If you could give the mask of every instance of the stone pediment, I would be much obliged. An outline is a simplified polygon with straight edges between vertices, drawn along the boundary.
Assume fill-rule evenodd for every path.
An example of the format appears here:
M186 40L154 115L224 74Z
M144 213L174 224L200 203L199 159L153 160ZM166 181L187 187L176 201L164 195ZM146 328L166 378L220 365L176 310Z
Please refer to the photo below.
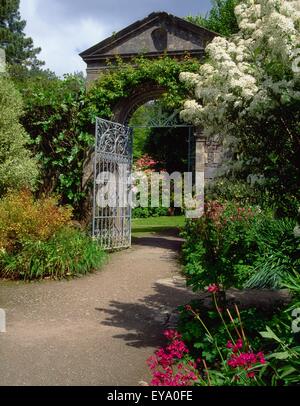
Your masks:
M138 21L80 54L84 61L89 65L103 62L113 58L117 55L125 59L141 54L151 57L158 56L162 54L166 54L174 56L188 54L196 56L202 56L207 43L211 41L217 34L177 17L164 12L151 13L145 20Z

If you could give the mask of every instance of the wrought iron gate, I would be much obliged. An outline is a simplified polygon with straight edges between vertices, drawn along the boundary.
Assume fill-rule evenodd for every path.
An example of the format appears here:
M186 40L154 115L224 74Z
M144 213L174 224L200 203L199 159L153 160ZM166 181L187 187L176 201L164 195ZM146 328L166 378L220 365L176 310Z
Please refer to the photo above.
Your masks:
M130 178L132 167L132 130L120 124L97 118L96 125L96 136L94 160L94 183L93 206L93 237L99 240L99 242L104 249L109 250L127 248L131 246L131 205L129 199L131 189Z

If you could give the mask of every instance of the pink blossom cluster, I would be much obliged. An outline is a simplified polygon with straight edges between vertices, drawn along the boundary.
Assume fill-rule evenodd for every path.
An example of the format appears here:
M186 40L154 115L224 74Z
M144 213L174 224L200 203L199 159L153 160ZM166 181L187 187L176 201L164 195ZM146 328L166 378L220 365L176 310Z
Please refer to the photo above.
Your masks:
M174 374L173 368L167 368L162 372L156 370L153 374L153 378L151 382L151 386L191 386L193 382L197 380L197 376L194 372L187 369L182 363L177 366L178 372Z
M207 291L210 293L217 293L221 290L220 289L219 285L215 284L212 284L207 287Z
M242 339L238 339L236 343L232 343L232 341L228 341L227 345L226 346L227 348L232 350L234 354L235 353L239 352L239 350L243 348L243 341Z
M154 356L150 357L147 361L149 367L152 372L153 377L151 383L152 386L188 386L192 385L193 381L197 380L196 371L196 364L191 362L186 363L177 363L178 361L183 359L185 355L189 353L189 351L182 339L181 335L176 330L167 330L164 334L167 339L170 340L170 344L165 348L161 348L157 350Z
M264 354L260 352L256 354L254 352L248 351L250 352L237 354L233 352L233 353L228 361L228 365L232 368L234 369L238 368L242 368L247 371L248 370L256 365L261 364L265 364L266 362ZM249 378L253 378L255 377L255 373L256 372L252 371L247 373L247 377ZM236 346L233 346L233 351L237 349L236 353L238 350Z
M139 170L150 169L154 169L158 162L157 162L152 158L149 155L145 154L147 155L143 155L136 163L136 168Z

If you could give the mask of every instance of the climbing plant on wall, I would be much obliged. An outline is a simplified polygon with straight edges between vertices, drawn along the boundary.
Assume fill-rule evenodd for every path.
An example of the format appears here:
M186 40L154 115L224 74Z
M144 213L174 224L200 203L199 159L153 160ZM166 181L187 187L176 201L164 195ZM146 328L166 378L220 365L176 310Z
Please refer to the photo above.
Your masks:
M129 96L134 89L143 83L148 82L164 87L166 91L161 98L168 109L180 108L189 91L189 85L179 81L180 72L197 72L199 68L199 62L187 56L182 62L168 57L152 60L140 57L129 63L124 63L119 58L101 78L86 89L83 78L79 76L67 76L63 79L42 77L36 77L25 83L19 84L25 103L25 113L22 122L31 137L32 148L42 165L42 179L41 192L58 192L62 198L62 202L72 204L79 214L82 209L86 193L82 186L83 165L88 150L92 147L94 141L93 127L96 117L108 119L113 119L113 109L118 101Z
M189 88L185 83L180 82L179 77L180 73L186 70L189 72L196 72L199 67L199 61L191 58L187 55L182 62L168 57L162 57L155 60L151 60L141 57L133 59L131 63L125 63L120 59L116 59L116 63L111 65L111 70L107 73L100 77L90 89L87 94L85 107L83 111L84 118L88 122L93 122L97 116L104 118L112 118L113 114L113 108L120 99L129 97L133 90L137 87L147 82L164 87L166 91L162 96L162 101L167 109L176 109L181 107Z

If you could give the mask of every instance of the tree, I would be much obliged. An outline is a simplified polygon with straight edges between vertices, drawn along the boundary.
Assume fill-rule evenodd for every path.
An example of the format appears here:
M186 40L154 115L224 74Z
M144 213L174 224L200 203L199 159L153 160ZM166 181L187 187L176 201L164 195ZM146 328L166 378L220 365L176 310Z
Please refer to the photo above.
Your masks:
M22 20L19 12L20 0L0 0L0 47L6 51L6 60L9 65L20 65L24 68L38 69L45 63L38 60L37 56L40 52L42 48L34 48L33 40L25 35L24 30L27 23L23 20Z
M243 0L235 9L240 28L240 32L228 38L217 37L207 46L208 61L200 67L199 74L184 73L180 78L195 89L195 99L186 102L182 118L197 125L203 126L205 134L209 137L218 136L234 142L231 146L236 153L235 169L260 180L273 195L275 205L281 204L282 213L289 205L293 210L300 199L300 78L299 56L300 32L300 1L282 0Z
M37 163L31 156L29 151L26 147L29 141L29 137L22 126L19 121L23 109L21 96L15 88L12 81L3 75L0 78L0 196L4 194L8 189L19 189L24 187L29 188L34 186L38 175Z
M206 17L200 15L196 16L188 16L187 20L193 23L203 27L227 37L238 32L239 30L237 19L234 10L238 3L238 0L214 0L212 9Z

